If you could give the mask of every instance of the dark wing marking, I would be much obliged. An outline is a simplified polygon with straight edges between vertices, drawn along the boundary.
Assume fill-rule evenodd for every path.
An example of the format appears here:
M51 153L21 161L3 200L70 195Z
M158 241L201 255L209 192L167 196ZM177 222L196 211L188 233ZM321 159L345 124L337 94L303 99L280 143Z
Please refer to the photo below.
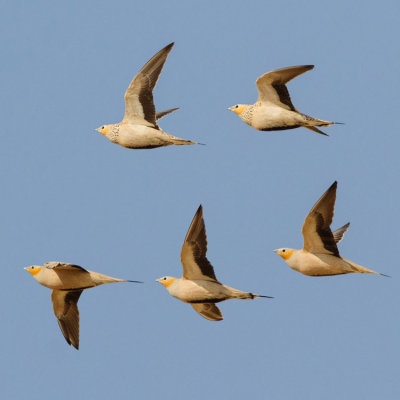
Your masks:
M137 119L143 119L150 123L154 127L158 128L156 121L156 114L152 92L157 82L162 69L169 53L175 43L171 43L162 49L147 62L132 81L125 94L125 114L122 122L128 123L133 122Z
M183 278L194 280L199 279L217 281L213 267L206 257L207 247L207 240L204 220L202 206L200 205L193 219L186 236L181 251L181 260L183 267Z
M269 72L258 78L256 82L259 93L258 101L265 102L271 102L292 111L297 111L297 110L292 103L288 90L285 84L299 75L313 68L313 65L306 65L302 66L288 67Z
M213 303L194 303L196 304L191 304L195 311L197 311L200 315L209 320L214 321L218 321L223 320L223 316L219 308Z
M335 181L316 203L306 218L302 229L302 233L304 238L304 250L318 254L331 254L340 257L333 234L330 228L333 219L336 194L337 182Z
M51 297L52 298L54 313L57 318L60 328L68 344L71 345L77 349L79 349L79 310L77 306L77 303L83 290L67 291L57 290L53 290Z
M346 224L340 228L339 228L333 232L333 236L336 243L337 244L342 240L344 235L348 229L350 223L348 223Z
M63 270L67 269L69 270L73 269L77 269L83 271L88 271L83 268L77 265L61 262L48 262L44 264L44 267L50 269L58 269L56 270L65 269Z

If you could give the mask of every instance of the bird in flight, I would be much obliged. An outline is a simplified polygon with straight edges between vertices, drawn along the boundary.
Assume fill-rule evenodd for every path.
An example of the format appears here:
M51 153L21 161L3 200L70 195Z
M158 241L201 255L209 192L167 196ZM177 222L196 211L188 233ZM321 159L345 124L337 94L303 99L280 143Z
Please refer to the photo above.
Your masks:
M41 266L33 265L25 268L40 284L53 290L51 295L54 313L57 318L60 328L68 344L79 350L79 310L77 304L83 290L104 284L116 282L131 282L142 283L138 281L130 281L111 277L91 271L85 269L77 265L61 262L48 262Z
M228 108L235 113L247 124L258 130L263 131L285 130L303 127L323 135L327 135L316 127L330 126L337 123L308 116L302 113L293 105L287 88L286 83L303 73L314 68L314 65L304 65L284 68L268 72L263 75L256 80L259 96L257 101L254 105L238 104Z
M337 245L342 239L350 224L348 223L332 233L330 226L333 219L336 196L337 182L335 181L316 203L306 217L302 230L304 241L303 249L299 250L288 248L281 248L273 251L280 255L291 268L305 275L314 276L322 276L352 273L369 273L387 276L383 274L373 271L341 257L338 250Z
M181 252L181 260L183 267L183 278L177 278L166 276L156 280L165 287L172 296L182 301L190 304L200 315L209 320L218 321L223 319L222 313L215 303L230 299L252 299L261 297L272 298L269 296L263 296L238 290L223 284L217 280L213 267L206 256L207 248L207 239L202 206L200 205L192 221L184 241Z
M125 114L123 119L120 123L103 125L96 130L112 142L124 147L134 149L149 149L172 145L181 145L198 144L189 140L182 139L164 132L157 124L157 120L177 109L156 112L152 93L168 55L174 44L173 42L165 47L150 59L134 78L128 88L125 94Z

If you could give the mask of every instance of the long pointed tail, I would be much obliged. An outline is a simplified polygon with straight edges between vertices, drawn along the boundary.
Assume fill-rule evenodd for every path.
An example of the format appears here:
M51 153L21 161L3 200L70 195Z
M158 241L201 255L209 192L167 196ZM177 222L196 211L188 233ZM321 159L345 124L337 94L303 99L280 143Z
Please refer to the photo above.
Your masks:
M391 276L381 273L375 271L364 267L348 260L344 260L348 263L354 268L354 272L361 273L366 273L375 274L387 277L389 277Z
M257 298L269 298L271 299L275 297L263 295L259 295L250 293L250 295L254 296L252 298L252 299Z

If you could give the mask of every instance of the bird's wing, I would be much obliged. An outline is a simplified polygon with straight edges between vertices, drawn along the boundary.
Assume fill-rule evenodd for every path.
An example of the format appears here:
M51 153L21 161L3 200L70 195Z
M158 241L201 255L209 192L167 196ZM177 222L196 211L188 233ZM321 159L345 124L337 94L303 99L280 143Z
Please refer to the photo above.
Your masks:
M44 264L44 266L45 268L58 270L74 270L72 269L83 271L88 271L83 268L77 265L61 262L48 262Z
M217 281L213 267L206 257L207 247L207 241L202 206L200 205L192 221L184 241L181 252L181 260L183 267L183 278L193 280L199 279L206 280Z
M200 315L209 320L214 321L218 321L223 320L223 316L219 308L213 303L193 303L191 304L195 311L197 311Z
M302 229L302 233L304 238L304 244L303 249L312 253L319 254L330 254L340 257L334 236L330 228L333 219L336 194L337 182L335 181L316 203L306 218Z
M350 223L348 223L346 224L340 228L339 228L333 232L333 236L336 243L337 244L342 240L344 235L348 229Z
M53 290L51 297L52 298L54 313L57 318L60 328L68 344L72 345L77 349L79 349L79 310L77 306L77 303L83 290L68 291L58 290Z
M174 44L173 42L165 47L152 57L139 72L132 81L125 94L125 113L122 123L129 123L139 119L143 120L143 119L155 127L157 127L156 120L156 113L152 93L168 55Z
M156 112L156 120L158 120L171 113L177 110L179 110L179 108L172 108L174 109L170 109Z
M328 135L327 134L323 132L319 129L314 126L305 126L305 128L320 134L327 136L330 136Z
M285 84L299 75L313 68L313 65L305 65L303 66L297 66L284 68L269 72L258 78L256 82L259 93L258 101L263 102L269 102L292 111L298 111L292 104L288 90Z

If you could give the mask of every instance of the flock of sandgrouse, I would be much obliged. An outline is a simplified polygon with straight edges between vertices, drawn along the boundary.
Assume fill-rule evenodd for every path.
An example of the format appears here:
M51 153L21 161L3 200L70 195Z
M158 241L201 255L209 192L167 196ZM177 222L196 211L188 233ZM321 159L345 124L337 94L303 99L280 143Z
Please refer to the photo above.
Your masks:
M196 144L196 142L179 138L165 132L157 125L157 120L178 108L156 112L152 93L167 57L175 43L171 43L161 50L149 60L132 81L125 94L125 115L120 123L100 126L97 130L111 141L124 147L135 149L149 149L163 146ZM200 206L195 214L184 241L181 251L181 260L183 267L183 278L175 278L167 276L157 279L173 297L190 304L202 317L214 321L218 321L224 318L215 303L230 299L252 299L260 297L269 297L241 291L225 285L217 280L213 267L206 256L207 242L202 206ZM280 248L274 251L281 256L292 269L310 276L322 276L353 273L378 273L354 263L341 257L337 247L348 227L349 223L333 232L329 229L333 219L337 182L334 182L317 202L306 217L302 230L304 241L303 249ZM303 127L324 135L317 127L328 126L336 123L311 117L300 113L292 104L288 90L285 84L297 76L313 68L312 64L279 69L265 74L256 80L259 93L258 101L252 105L238 104L229 108L246 123L256 129L263 131L282 130ZM87 270L77 265L60 262L49 262L41 266L31 266L26 268L39 283L53 290L52 295L53 308L63 335L68 343L79 349L79 312L77 303L83 290L108 283L119 282L137 282L114 278Z

